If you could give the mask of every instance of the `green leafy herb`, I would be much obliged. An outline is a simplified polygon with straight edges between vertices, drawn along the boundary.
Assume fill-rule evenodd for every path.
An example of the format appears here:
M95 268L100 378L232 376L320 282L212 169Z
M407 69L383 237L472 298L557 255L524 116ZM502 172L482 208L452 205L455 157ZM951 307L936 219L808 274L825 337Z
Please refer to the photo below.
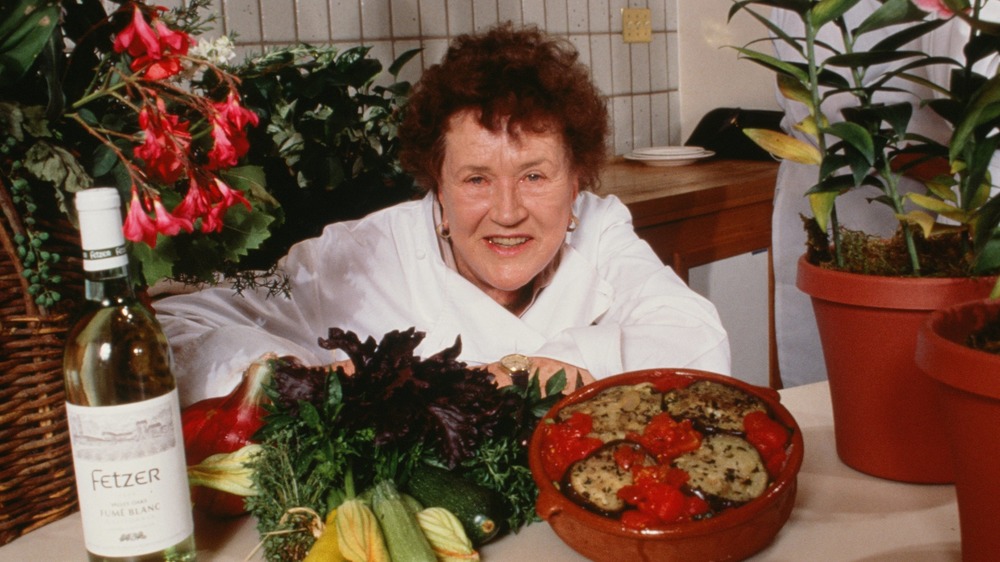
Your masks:
M413 329L386 333L378 344L372 337L363 342L353 333L331 327L327 337L319 339L321 347L344 350L356 368L350 377L341 369L303 366L295 357L278 358L269 392L271 403L265 423L255 439L262 443L262 453L255 458L254 471L259 494L248 501L249 510L257 517L262 535L283 531L280 539L270 539L266 552L270 560L284 560L312 541L307 532L289 532L286 514L292 508L307 507L321 514L384 479L404 484L416 463L428 463L448 468L498 493L508 502L508 528L514 531L538 518L533 511L537 492L527 464L527 442L538 420L559 397L566 385L565 373L559 373L547 382L544 397L537 375L500 389L486 370L469 368L457 359L461 351L460 338L450 347L422 360L413 353L425 335Z

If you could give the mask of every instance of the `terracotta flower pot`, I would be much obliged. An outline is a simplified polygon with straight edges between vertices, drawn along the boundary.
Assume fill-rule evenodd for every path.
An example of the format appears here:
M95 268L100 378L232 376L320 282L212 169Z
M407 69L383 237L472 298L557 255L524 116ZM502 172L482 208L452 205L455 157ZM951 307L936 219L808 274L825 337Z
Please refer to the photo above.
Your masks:
M955 479L943 428L934 415L936 386L917 367L914 358L917 332L932 311L962 302L984 298L993 286L994 278L898 278L845 273L816 267L803 258L799 261L797 287L811 296L822 345L832 399L837 452L842 462L857 470L881 478L914 483L951 483Z
M962 559L967 562L996 560L1000 547L1000 536L997 532L997 515L1000 511L1000 478L995 465L1000 456L1000 356L972 349L964 345L969 335L1000 316L1000 301L977 301L938 311L931 315L919 333L916 352L916 362L938 389L937 409L933 419L940 420L947 433L955 466L955 480L962 540Z

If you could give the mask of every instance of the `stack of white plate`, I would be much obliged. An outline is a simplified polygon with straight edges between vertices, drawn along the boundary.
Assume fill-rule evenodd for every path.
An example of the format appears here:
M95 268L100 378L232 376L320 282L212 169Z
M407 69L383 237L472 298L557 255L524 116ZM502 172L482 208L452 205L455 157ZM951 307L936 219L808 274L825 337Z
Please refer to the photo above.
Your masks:
M714 156L714 152L695 146L662 146L656 147L638 148L629 153L624 155L625 159L642 163L651 166L680 166L690 164L702 159Z

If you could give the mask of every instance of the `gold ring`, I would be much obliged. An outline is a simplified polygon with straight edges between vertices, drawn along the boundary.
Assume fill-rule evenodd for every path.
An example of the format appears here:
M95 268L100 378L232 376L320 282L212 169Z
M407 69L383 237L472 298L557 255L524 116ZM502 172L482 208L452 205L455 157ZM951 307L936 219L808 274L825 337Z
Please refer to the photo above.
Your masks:
M513 377L516 374L522 373L526 375L530 375L531 361L526 355L516 354L509 354L500 359L499 363L500 367Z

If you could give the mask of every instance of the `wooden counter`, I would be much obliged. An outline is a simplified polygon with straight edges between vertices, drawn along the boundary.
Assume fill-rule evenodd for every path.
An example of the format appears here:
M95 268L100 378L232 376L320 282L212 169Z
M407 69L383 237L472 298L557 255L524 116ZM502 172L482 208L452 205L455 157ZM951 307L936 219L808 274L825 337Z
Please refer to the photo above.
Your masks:
M709 160L678 167L655 167L618 158L609 164L602 174L598 194L615 194L630 208L637 234L650 244L661 260L670 265L681 278L688 282L688 269L722 259L769 248L771 243L771 220L778 163L769 161ZM773 303L773 275L769 259L768 298L769 384L774 388L782 388L775 341Z
M615 194L630 208L637 233L650 244L664 262L671 265L682 278L687 280L689 268L769 247L774 190L778 163L765 161L711 160L678 167L653 167L619 158L610 163L602 174L598 194Z

